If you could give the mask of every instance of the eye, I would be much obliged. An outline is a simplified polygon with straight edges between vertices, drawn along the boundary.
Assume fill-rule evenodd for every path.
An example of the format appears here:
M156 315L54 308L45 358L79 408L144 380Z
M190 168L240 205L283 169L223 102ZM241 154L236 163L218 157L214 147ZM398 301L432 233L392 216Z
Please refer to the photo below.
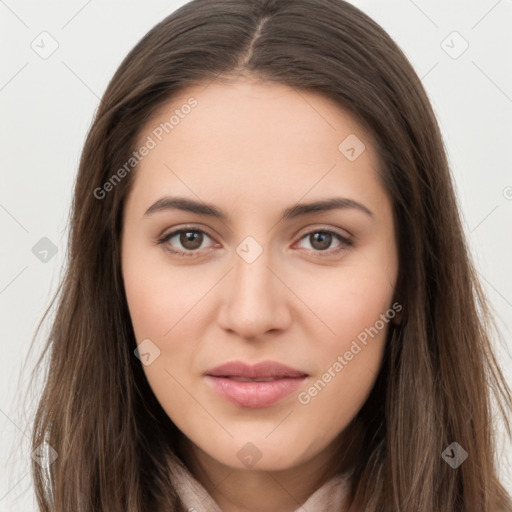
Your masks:
M353 242L347 238L331 230L323 229L316 229L318 230L311 231L302 236L300 240L309 242L310 247L305 247L309 250L319 253L326 253L324 254L318 254L322 256L335 254L344 250L353 245ZM333 249L329 250L329 249L334 241L337 241L337 245Z
M175 255L187 257L194 257L199 255L200 249L204 249L203 242L205 242L205 238L213 239L214 238L202 229L184 227L166 234L157 240L157 243L164 245L165 250ZM306 249L315 253L320 256L329 256L341 252L354 244L351 240L334 231L325 229L318 229L307 233L300 238L299 242L304 240L309 242L310 247L306 247ZM338 244L332 249L331 247L334 241Z
M165 250L181 256L195 256L197 251L202 248L202 245L206 237L211 239L210 235L203 230L191 228L184 228L170 232L158 239L157 243L161 244L165 244ZM178 249L171 248L177 246Z

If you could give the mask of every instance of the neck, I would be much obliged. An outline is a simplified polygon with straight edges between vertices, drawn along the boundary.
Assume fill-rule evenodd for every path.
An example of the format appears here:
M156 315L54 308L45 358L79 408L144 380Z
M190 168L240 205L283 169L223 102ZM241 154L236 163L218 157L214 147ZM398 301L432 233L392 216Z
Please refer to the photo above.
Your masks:
M340 468L339 459L341 436L314 457L289 469L274 471L236 469L223 464L210 456L183 436L181 440L181 450L190 472L207 491L223 512L273 512L277 510L284 512L292 512L299 508L314 492L339 472Z

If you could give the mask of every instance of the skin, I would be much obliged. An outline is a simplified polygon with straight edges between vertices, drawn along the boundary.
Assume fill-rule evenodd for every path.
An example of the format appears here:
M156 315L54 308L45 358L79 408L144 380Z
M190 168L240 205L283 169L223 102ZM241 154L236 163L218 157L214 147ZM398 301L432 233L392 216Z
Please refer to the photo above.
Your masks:
M388 323L307 404L299 403L298 394L307 391L351 346L352 341L392 306L398 268L397 252L391 202L378 178L379 161L370 137L348 113L320 94L299 92L287 86L241 77L232 82L188 87L164 106L140 133L141 144L159 122L164 122L192 95L199 103L138 165L124 209L122 244L122 270L128 303L137 343L149 338L159 349L161 354L143 369L159 402L182 433L191 471L224 511L291 511L299 507L330 475L321 471L331 466L342 432L367 400L382 362ZM253 363L272 359L310 374L299 390L268 408L245 408L233 404L215 394L203 375L206 370L235 359ZM320 212L282 221L280 212L291 205L342 196L364 204L373 213L373 217L353 207ZM144 215L148 208L166 194L214 204L228 216L226 221L173 208ZM163 235L183 227L209 231L196 245L177 235L162 245L155 242ZM355 134L367 148L352 162L337 147L349 134ZM247 236L253 237L264 252L250 264L237 253L236 249ZM236 454L250 441L262 456L252 468L245 465ZM326 248L311 235L323 228L348 238L354 245L345 247L334 235ZM164 247L196 253L196 257L172 255Z

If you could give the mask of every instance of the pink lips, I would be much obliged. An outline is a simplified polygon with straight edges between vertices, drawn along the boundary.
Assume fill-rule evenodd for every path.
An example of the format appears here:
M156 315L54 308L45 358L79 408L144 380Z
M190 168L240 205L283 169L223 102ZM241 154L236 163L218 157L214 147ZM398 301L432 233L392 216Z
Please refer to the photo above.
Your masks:
M241 407L256 408L267 407L279 401L297 389L308 376L305 372L271 361L262 362L255 365L249 365L240 361L233 361L205 372L205 376L218 394L232 403Z

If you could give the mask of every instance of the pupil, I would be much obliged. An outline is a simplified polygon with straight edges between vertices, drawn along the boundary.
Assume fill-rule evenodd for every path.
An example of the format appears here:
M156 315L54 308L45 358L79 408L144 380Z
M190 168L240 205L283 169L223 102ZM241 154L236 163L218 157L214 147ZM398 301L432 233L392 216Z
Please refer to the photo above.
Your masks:
M180 243L186 248L191 250L196 249L200 247L202 242L202 234L195 232L182 232L180 238Z
M332 235L328 233L316 233L312 235L314 243L312 243L312 246L317 249L322 250L323 250L327 249L330 245L332 237Z

